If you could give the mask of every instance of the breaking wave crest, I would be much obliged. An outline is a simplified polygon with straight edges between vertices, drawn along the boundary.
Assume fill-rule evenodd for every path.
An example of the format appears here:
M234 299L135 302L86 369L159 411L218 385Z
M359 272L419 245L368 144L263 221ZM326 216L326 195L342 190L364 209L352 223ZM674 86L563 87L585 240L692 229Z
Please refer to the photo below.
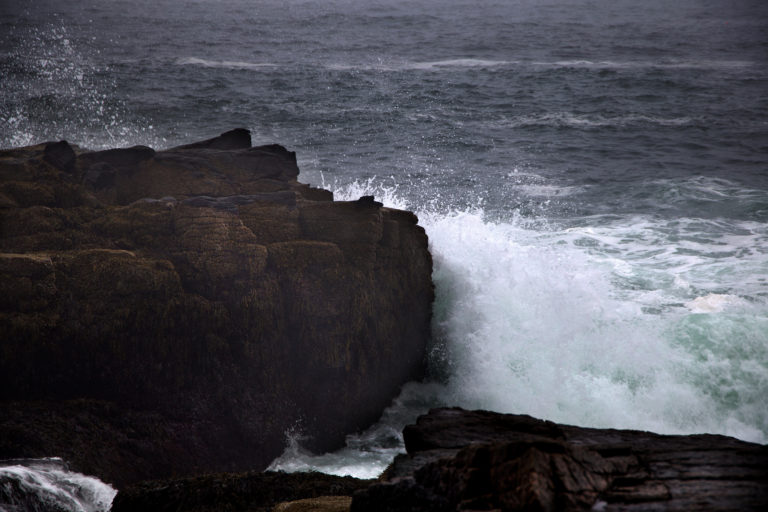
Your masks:
M238 70L262 70L266 68L275 68L279 65L271 63L252 62L221 60L210 60L194 57L187 57L176 59L176 65L186 65L199 66L211 68L220 68Z
M320 457L304 451L295 443L273 465L273 469L322 471L370 477L385 468L389 457L403 446L383 445L373 433L385 430L394 436L404 423L431 406L450 405L532 415L541 418L583 426L642 429L665 433L720 433L756 442L768 441L768 415L763 398L768 392L768 264L765 258L768 233L759 223L691 220L669 221L641 215L584 218L581 225L569 227L532 223L521 217L488 221L482 209L441 211L407 203L394 189L371 180L335 188L336 199L351 200L372 192L388 206L415 209L430 238L437 298L434 306L433 345L430 357L431 383L412 383L370 431L349 438L347 449Z

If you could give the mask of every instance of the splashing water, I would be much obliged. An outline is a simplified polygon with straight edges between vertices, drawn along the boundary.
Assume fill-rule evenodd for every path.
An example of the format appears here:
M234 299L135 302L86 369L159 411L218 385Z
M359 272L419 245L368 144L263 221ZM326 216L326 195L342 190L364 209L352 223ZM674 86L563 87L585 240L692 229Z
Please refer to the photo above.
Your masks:
M401 447L381 443L381 431L396 433L431 406L450 405L526 414L554 421L585 426L642 429L665 433L720 433L764 444L768 438L768 411L763 398L768 392L768 302L766 296L768 229L758 223L678 219L671 221L639 215L583 218L576 226L563 227L514 215L506 221L487 221L482 209L444 212L415 207L427 232L434 261L433 279L436 287L430 372L436 383L410 383L377 424L364 433L349 437L346 449L319 457L302 450L296 440L271 469L320 471L369 477L384 469ZM335 189L335 199L350 200L372 193L389 207L412 208L396 190L372 179ZM727 244L727 251L712 250Z
M408 383L403 388L402 392L384 412L378 422L364 432L347 436L345 447L335 452L318 455L303 448L300 443L306 435L299 430L292 430L286 433L287 446L283 454L271 463L267 470L292 472L305 471L319 471L330 474L370 479L375 478L390 464L396 455L403 452L403 443L402 430L404 425L414 422L419 415L427 412L429 408L440 404L440 398L444 393L443 386L437 383Z
M768 367L766 301L719 300L718 307L704 314L681 303L688 294L691 302L701 302L699 285L680 286L682 274L691 279L698 277L684 268L703 258L700 254L675 263L672 257L661 258L639 238L630 238L637 227L631 219L594 228L592 240L605 234L603 246L587 244L582 233L571 230L535 231L512 224L487 223L477 214L458 214L443 218L427 227L435 254L435 280L439 299L436 307L435 334L445 343L450 367L449 401L467 407L524 413L556 421L599 427L639 428L668 433L719 432L762 443L766 438L766 411L762 399ZM704 336L713 347L704 358L692 336ZM704 377L719 369L720 380L708 383ZM605 244L608 235L622 239L621 245ZM723 263L710 263L710 272L722 272ZM712 276L698 268L702 283ZM729 263L732 270L745 263L736 259ZM721 394L727 386L733 393ZM766 266L757 264L754 273Z
M117 492L114 488L92 477L69 471L63 460L57 458L0 461L0 512L35 512L39 511L86 512L107 512Z
M30 145L48 140L58 140L78 136L70 141L92 149L100 149L141 144L163 146L166 140L156 135L152 124L135 118L133 122L125 122L131 117L124 101L116 98L115 90L117 86L113 71L107 65L97 62L99 50L92 47L93 42L76 38L69 28L62 24L50 23L39 27L14 28L6 37L13 40L11 49L0 62L0 72L3 76L3 89L4 101L0 103L0 123L4 124L8 140L0 139L0 148Z

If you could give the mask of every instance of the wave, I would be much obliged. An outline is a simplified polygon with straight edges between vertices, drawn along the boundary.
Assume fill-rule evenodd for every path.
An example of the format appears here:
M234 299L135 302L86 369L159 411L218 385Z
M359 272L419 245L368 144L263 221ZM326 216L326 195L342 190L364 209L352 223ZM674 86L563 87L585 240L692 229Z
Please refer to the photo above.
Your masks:
M347 436L345 447L335 452L317 455L303 448L301 444L305 434L298 429L289 429L286 433L287 446L282 455L273 461L266 470L271 471L297 472L316 471L334 475L370 479L378 477L381 473L403 449L404 442L402 432L404 425L415 422L418 416L439 404L444 391L440 384L408 383L403 388L401 393L383 413L378 422L365 431Z
M722 61L710 60L688 61L631 61L589 60L581 59L554 61L500 60L475 58L458 58L430 61L421 61L358 63L351 64L345 63L331 63L325 65L326 69L338 71L383 71L387 72L408 71L437 71L466 68L478 68L483 69L503 67L546 68L579 68L601 70L641 69L671 69L734 70L745 69L754 67L755 63L748 61Z
M542 114L521 116L496 122L508 128L545 126L560 127L590 128L611 127L618 127L636 125L679 126L693 125L698 121L694 118L685 116L681 117L663 117L635 114L629 114L609 116L604 115L580 114L569 112L555 112Z
M463 211L434 211L403 201L397 192L370 181L334 189L337 199L354 199L371 191L388 206L415 208L429 238L434 264L433 278L436 288L430 368L440 383L412 383L392 407L404 417L410 397L420 389L432 406L449 405L531 415L559 422L594 427L642 429L671 434L710 432L729 435L755 442L768 441L768 415L763 398L768 391L768 292L765 281L768 232L757 222L691 219L664 219L641 215L586 217L578 220L580 225L564 228L553 225L534 227L521 218L490 222L481 208ZM282 468L319 469L342 466L345 474L373 475L371 460L360 453L380 450L355 437L345 451L333 460L294 450L279 461Z
M515 188L528 196L542 198L561 197L568 196L580 193L584 190L584 187L570 186L562 186L543 184L519 184Z
M214 60L210 60L194 57L178 58L175 63L178 65L186 65L199 66L211 68L218 68L238 70L258 70L279 67L278 64L270 63L236 61Z
M384 71L388 72L405 71L435 71L462 68L491 68L511 65L517 63L513 61L493 60L470 58L458 58L433 61L395 63L386 63L382 62L366 64L347 64L337 63L329 64L325 67L330 70L343 71L348 71L352 70L361 71Z
M460 59L452 59L436 61L411 63L407 65L407 69L428 70L444 68L474 68L476 67L485 68L501 66L512 64L512 61L502 61L466 58Z
M563 61L545 62L533 62L533 65L549 67L579 68L596 69L631 69L646 68L669 69L740 69L753 67L754 63L747 61L724 61L710 60L688 61L610 61L574 60L561 60Z
M768 417L761 398L768 390L768 307L764 295L765 258L759 253L741 256L737 250L727 254L714 253L726 237L705 239L707 228L692 221L682 227L648 218L623 218L606 224L601 218L576 230L529 229L522 223L488 222L481 212L459 212L424 220L435 260L436 312L433 334L442 343L449 375L444 401L466 407L527 414L555 421L594 427L644 429L664 433L715 432L758 442L768 440ZM742 244L744 249L764 249L767 241L748 235L727 237L728 243Z

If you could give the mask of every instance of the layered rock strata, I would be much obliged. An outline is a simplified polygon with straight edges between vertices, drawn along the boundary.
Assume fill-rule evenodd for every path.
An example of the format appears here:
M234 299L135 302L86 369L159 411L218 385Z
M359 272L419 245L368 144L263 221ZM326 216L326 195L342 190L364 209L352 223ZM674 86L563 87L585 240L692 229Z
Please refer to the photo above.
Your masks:
M369 197L350 202L333 202L331 193L298 183L295 155L278 145L253 147L247 130L234 130L210 140L162 151L141 146L90 152L61 141L0 152L0 458L61 456L79 470L117 484L197 472L262 468L283 450L285 430L295 427L309 435L307 446L320 451L339 447L345 436L373 422L404 382L421 377L433 296L427 238L413 213L386 208Z
M760 511L768 509L768 447L717 435L668 436L639 431L583 428L552 423L527 416L452 409L434 409L403 430L407 453L396 458L379 483L355 494L351 512L493 510L577 511L586 510L615 511Z

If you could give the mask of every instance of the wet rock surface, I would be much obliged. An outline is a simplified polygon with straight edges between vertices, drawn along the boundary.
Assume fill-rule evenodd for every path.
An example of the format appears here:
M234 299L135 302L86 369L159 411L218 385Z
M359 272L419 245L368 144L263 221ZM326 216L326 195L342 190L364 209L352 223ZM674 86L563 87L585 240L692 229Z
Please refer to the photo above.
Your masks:
M427 237L412 213L385 208L371 199L335 203L330 192L299 184L295 155L279 145L252 147L247 130L234 130L214 139L163 151L140 146L92 152L60 141L0 152L0 458L61 456L76 469L119 485L140 480L215 471L261 469L283 451L285 430L301 423L311 449L328 450L341 446L345 435L373 423L404 382L421 377L433 297Z
M403 430L408 454L398 456L383 477L383 481L355 494L351 508L352 512L362 511L535 510L547 511L590 510L616 511L765 510L768 505L768 447L717 435L668 436L639 431L583 428L557 424L525 416L450 408L434 410Z

